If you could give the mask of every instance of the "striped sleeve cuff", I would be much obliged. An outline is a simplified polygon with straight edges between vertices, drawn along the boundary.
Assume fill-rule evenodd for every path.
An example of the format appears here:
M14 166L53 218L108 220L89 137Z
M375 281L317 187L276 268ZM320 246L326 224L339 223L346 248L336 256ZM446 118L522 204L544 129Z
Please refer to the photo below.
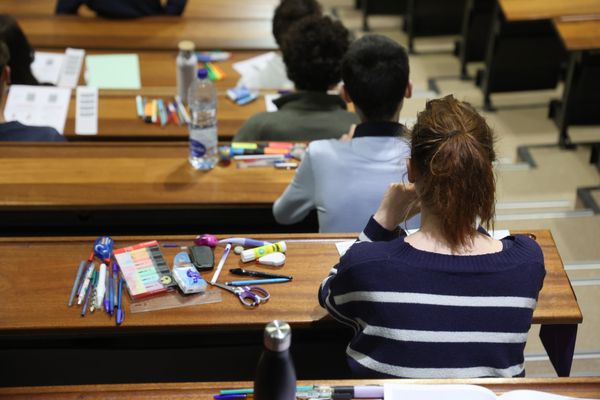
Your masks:
M398 227L392 231L390 231L384 228L371 216L366 226L363 231L359 234L358 240L362 242L381 241L389 241L397 238L401 236L406 236L405 232Z

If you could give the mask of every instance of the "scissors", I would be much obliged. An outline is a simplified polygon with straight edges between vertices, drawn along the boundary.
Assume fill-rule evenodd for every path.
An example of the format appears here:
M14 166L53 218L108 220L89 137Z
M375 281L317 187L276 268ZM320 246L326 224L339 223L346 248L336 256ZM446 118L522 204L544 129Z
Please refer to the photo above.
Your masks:
M260 287L256 286L244 286L234 287L218 283L211 284L228 291L238 296L241 303L245 306L251 308L255 308L260 304L266 302L271 297L268 291Z

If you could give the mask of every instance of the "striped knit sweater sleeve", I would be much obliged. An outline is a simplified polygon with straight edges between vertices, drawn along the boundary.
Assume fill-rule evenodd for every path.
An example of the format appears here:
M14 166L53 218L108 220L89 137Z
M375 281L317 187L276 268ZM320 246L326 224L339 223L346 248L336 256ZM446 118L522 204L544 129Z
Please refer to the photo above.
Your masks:
M346 350L348 363L355 377L457 378L525 376L523 352L537 299L545 274L542 251L533 239L523 236L510 236L502 240L503 250L497 253L474 256L454 256L421 251L405 243L403 233L386 231L372 217L356 243L351 247L321 284L319 295L320 304L337 320L353 328L354 336Z

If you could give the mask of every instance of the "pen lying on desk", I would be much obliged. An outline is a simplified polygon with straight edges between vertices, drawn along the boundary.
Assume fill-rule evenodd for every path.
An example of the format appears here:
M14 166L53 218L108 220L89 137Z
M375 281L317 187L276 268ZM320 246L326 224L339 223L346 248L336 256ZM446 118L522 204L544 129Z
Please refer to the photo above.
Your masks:
M291 281L291 279L285 278L273 278L269 279L246 280L233 281L225 282L226 285L231 286L242 286L260 284L282 283Z
M269 273L258 271L247 270L242 268L236 268L228 270L231 273L237 275L250 276L264 278L284 278L290 280L292 280L293 276L288 276Z

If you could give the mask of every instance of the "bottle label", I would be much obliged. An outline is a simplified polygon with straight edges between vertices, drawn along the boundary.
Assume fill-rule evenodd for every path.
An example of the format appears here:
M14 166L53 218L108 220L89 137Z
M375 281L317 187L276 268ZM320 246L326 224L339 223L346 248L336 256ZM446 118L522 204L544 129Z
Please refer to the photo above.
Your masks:
M217 130L216 125L212 127L204 128L192 128L190 131L190 152L193 157L202 157L206 155L208 149L216 148L217 144Z

